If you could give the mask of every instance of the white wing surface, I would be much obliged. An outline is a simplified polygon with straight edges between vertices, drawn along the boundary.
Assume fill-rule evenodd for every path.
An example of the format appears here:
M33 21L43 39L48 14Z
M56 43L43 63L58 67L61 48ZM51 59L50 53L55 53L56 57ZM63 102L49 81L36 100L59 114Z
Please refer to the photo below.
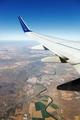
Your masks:
M67 63L66 62L72 65L80 75L80 44L79 42L75 42L62 39L57 38L44 35L36 33L30 30L20 16L18 16L18 18L20 22L24 32L34 39L35 40L39 42L42 46L42 49L39 45L40 49L48 50L48 49L54 53L56 54L53 56L42 59L41 61L46 62L56 62L54 63L59 62L65 63L63 62ZM38 46L35 48L38 49Z

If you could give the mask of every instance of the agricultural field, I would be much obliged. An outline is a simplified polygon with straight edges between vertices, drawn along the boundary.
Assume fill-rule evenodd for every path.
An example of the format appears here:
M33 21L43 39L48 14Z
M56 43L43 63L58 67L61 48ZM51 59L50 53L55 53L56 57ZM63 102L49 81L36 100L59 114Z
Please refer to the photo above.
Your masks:
M49 101L44 99L41 101L47 102Z
M36 111L40 110L45 109L46 105L40 102L37 102L35 103Z
M36 118L34 117L39 118L43 118L41 111L42 110L38 111L35 111L33 114L33 118Z
M45 96L45 99L49 99L49 97L47 96Z
M46 119L40 118L32 118L32 120L44 120Z
M55 104L53 104L49 105L55 109L59 109L59 107Z
M29 106L29 113L31 117L31 120L53 120L55 119L51 117L45 112L46 105L41 102L31 102ZM59 108L56 104L50 104L52 105L47 107L49 108L46 109L48 113L49 113L54 117L55 117L55 112L57 115L56 109L60 109ZM42 101L45 101L47 99L47 103L48 103L48 99L50 98L46 98L46 99L42 99Z
M48 118L50 116L45 112L44 108L43 110L41 110L43 118Z

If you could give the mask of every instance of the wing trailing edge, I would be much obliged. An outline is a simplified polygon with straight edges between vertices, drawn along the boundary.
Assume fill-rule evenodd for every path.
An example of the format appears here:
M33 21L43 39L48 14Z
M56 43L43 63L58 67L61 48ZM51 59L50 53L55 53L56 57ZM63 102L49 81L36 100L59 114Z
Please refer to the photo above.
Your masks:
M42 62L55 63L66 63L66 61L59 57L60 56L54 55L52 56L41 59L41 63Z
M40 50L50 50L45 47L46 46L40 45L36 45L38 46L31 47L31 49Z

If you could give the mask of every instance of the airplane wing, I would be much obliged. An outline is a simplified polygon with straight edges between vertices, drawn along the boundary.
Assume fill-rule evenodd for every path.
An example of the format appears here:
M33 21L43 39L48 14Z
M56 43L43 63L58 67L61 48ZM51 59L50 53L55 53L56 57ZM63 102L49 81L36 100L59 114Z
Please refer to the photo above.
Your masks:
M24 32L30 36L35 40L39 42L43 47L50 50L57 55L49 57L47 58L45 58L41 61L46 62L48 62L48 60L52 59L51 62L56 62L54 63L59 62L61 62L59 61L64 62L70 63L75 69L76 69L79 74L80 74L80 44L79 42L75 42L62 39L57 38L44 35L36 33L31 31L25 23L19 15L18 18L20 22ZM34 48L35 49L37 46ZM60 61L59 60L60 57Z
M55 55L45 58L44 58L40 61L44 62L48 62L59 63L68 63L72 65L80 75L80 43L78 42L71 41L58 38L53 37L40 34L34 32L30 30L23 20L19 15L18 18L22 27L24 32L35 40L39 42L41 45L33 47L33 49L40 49L49 50L53 52L54 54L55 52Z

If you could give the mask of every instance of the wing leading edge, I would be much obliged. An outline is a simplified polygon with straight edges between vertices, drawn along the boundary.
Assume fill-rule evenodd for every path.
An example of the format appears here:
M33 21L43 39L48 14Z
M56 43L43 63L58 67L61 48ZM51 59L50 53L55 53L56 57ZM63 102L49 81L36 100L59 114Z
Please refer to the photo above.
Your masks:
M31 31L20 16L18 16L18 18L22 27L23 31L35 40L37 41L48 50L53 51L51 52L55 53L55 56L53 56L46 58L42 59L43 62L55 62L55 63L57 62L66 63L66 62L72 65L80 75L80 43L78 42L74 42L62 39L57 38L44 35L36 33Z

